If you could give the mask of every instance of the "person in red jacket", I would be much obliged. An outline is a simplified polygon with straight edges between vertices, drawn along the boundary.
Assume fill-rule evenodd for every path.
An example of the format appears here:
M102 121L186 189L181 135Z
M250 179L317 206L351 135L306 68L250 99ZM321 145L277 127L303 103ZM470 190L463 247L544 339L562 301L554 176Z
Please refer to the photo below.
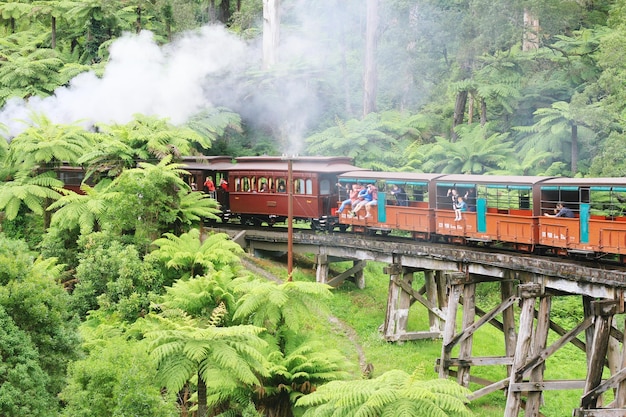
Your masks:
M215 198L215 194L216 188L212 178L210 176L205 179L204 186L212 198Z

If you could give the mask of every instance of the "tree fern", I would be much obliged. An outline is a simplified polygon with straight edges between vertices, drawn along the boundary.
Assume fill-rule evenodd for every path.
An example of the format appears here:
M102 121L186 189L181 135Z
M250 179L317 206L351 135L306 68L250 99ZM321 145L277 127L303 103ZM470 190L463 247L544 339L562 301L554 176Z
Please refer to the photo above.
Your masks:
M308 417L328 416L329 410L334 409L337 415L357 417L364 416L408 416L412 417L427 416L449 417L454 416L471 416L472 414L466 406L468 390L449 380L424 381L417 378L416 374L411 375L399 370L393 370L386 373L377 378L369 380L345 381L333 381L320 387L314 392L299 399L296 406L308 407L303 416Z
M117 197L117 193L113 192L109 192L108 187L111 181L102 181L93 188L85 184L80 187L84 194L71 193L62 197L48 207L48 210L53 211L51 225L59 228L63 230L70 230L78 227L83 235L99 229L104 225L106 217L107 208L112 200Z
M7 219L12 220L17 217L20 207L23 205L31 211L37 214L43 214L46 207L46 201L53 201L59 199L67 191L62 188L63 182L57 179L54 172L46 172L33 177L27 172L22 171L17 173L12 181L5 182L0 185L0 210L4 210L6 215Z
M190 277L198 275L203 275L210 271L220 270L226 267L230 267L240 264L239 256L242 252L242 248L229 239L228 235L217 233L208 235L202 243L200 239L200 230L194 229L179 236L167 232L163 237L152 242L158 247L151 255L165 263L167 267L181 271L181 277Z
M304 322L305 324L313 311L317 313L323 309L322 300L331 296L328 286L319 284L296 281L279 284L273 282L257 280L249 281L240 280L234 290L241 294L235 314L233 319L243 322L249 320L253 324L265 326L272 333L277 332L279 325L286 325L291 331L297 331Z

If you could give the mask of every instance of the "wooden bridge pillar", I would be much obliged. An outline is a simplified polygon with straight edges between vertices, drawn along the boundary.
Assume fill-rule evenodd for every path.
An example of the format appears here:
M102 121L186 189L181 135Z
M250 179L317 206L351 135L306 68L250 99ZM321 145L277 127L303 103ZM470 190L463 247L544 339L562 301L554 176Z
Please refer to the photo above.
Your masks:
M441 322L446 318L439 305L439 301L442 291L445 295L445 289L441 289L432 271L425 271L425 285L419 290L413 289L414 273L420 270L413 268L405 268L398 262L388 266L384 271L390 276L386 316L383 328L383 335L387 341L396 341L422 339L428 338L433 339L441 336ZM416 301L427 308L429 316L430 327L429 331L407 331L408 316L410 307Z
M574 415L578 417L595 416L623 416L626 412L624 408L598 408L601 404L601 396L608 389L618 386L622 387L626 376L626 370L622 369L602 384L602 375L607 354L613 317L619 310L619 302L614 300L591 301L590 311L593 315L593 335L591 340L587 340L588 352L588 370L580 408L574 411Z
M547 344L548 335L550 328L550 314L552 297L544 294L540 299L539 304L539 309L537 313L537 321L534 336L534 340L531 346L531 356L538 356L545 349ZM535 391L529 391L526 406L525 416L538 416L540 407L543 401L543 393L540 389ZM545 362L541 362L530 371L529 382L539 386L544 382Z
M505 351L506 356L512 358L514 355L517 341L517 337L514 306L512 304L503 310L502 315L502 330L504 335ZM501 295L501 302L504 303L516 295L513 279L507 279L500 282ZM511 373L511 365L507 365L507 376L510 377Z
M334 260L335 262L340 261L346 261L346 259L340 259L329 256L323 253L316 255L316 282L330 285L334 287L339 286L344 280L353 280L357 288L361 289L365 288L364 268L366 264L366 260L352 260L353 266L347 270L335 277L329 279L330 263Z
M328 280L329 266L328 256L325 254L318 254L316 257L316 282L326 284Z
M529 355L533 331L534 315L534 308L537 297L541 295L541 285L532 283L530 284L521 284L519 287L519 294L521 301L521 308L519 322L519 329L517 339L517 343L515 351L509 384L509 388L505 410L504 417L518 417L521 406L521 391L516 389L512 389L513 384L522 382L523 377L523 373L522 369L526 363L527 359Z
M449 292L448 299L447 313L443 335L442 350L439 367L439 378L447 378L450 372L450 368L451 351L453 347L453 340L456 334L456 320L460 299L464 284L465 277L465 273L457 272L447 274L448 288Z

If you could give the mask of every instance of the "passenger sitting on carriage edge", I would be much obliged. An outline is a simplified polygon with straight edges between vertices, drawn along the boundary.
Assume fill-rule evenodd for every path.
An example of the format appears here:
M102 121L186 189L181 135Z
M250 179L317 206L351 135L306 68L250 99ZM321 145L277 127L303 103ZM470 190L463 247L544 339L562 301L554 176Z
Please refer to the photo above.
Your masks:
M366 210L366 214L365 218L372 217L370 211L371 211L371 207L377 205L377 188L372 184L368 184L367 187L359 192L359 201L353 209L352 213L354 215L364 207Z
M360 189L361 191L361 187L360 185L355 183L356 184L352 184L352 188L349 192L349 198L343 201L340 206L337 212L338 213L342 213L348 203L349 205L350 203L353 208L358 201L358 196Z
M367 213L365 217L366 218L372 217L371 212L371 207L375 206L377 205L377 201L378 193L376 186L372 184L371 184L369 185L368 186L368 192L371 196L371 201L365 204L365 208Z
M358 201L352 206L352 210L351 215L356 216L358 211L359 211L364 207L366 203L372 202L372 196L370 192L370 184L366 187L362 188L359 192L357 197Z

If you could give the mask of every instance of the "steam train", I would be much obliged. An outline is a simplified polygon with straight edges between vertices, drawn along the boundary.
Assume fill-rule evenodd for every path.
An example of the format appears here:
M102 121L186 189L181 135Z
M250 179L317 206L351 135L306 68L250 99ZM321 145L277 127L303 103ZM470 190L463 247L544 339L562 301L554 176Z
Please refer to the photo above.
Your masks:
M452 175L446 174L368 171L355 167L349 157L299 157L294 159L267 156L231 158L232 157L185 157L184 162L190 184L197 184L200 191L208 176L218 185L223 179L227 186L211 191L220 204L225 222L236 221L251 225L273 225L287 220L290 202L294 221L307 221L313 230L332 231L336 230L373 235L386 235L396 231L420 240L503 248L530 253L582 257L591 259L606 258L624 263L626 259L626 178L593 178L579 179L541 176ZM347 191L354 184L373 184L378 190L377 204L371 208L369 217L364 210L352 215L350 207L338 213L340 203L348 198ZM450 191L464 197L467 208L457 220ZM556 217L554 211L558 204L564 205L573 217ZM402 201L390 191L396 187L402 189Z

